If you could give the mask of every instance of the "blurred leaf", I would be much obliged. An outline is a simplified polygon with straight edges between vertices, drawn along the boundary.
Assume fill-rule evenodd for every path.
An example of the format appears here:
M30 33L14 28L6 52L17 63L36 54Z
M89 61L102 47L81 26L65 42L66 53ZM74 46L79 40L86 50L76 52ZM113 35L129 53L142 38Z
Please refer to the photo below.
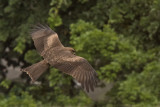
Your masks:
M31 50L27 51L27 53L25 54L25 58L24 58L26 62L33 64L41 60L41 58L39 54L38 54L36 50Z
M0 83L0 87L1 86L5 88L8 89L11 83L11 81L9 80L4 80Z

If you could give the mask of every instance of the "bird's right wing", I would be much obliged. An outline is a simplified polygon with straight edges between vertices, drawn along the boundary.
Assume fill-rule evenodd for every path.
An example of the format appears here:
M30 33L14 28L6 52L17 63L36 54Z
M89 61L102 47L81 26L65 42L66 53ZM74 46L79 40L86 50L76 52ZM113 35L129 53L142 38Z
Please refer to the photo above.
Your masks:
M98 80L97 78L97 74L96 72L86 59L83 58L78 56L73 55L69 55L74 57L69 57L63 58L61 59L62 63L60 63L55 66L53 67L55 67L61 71L67 74L72 76L74 78L79 82L81 83L82 87L83 88L87 90L89 93L89 89L90 90L94 91L94 87L96 86Z
M36 48L36 49L41 56L42 54L43 51L48 49L52 47L63 47L63 46L60 41L58 37L57 33L54 32L50 27L41 25L38 25L34 27L31 32L31 35L34 42L34 44Z

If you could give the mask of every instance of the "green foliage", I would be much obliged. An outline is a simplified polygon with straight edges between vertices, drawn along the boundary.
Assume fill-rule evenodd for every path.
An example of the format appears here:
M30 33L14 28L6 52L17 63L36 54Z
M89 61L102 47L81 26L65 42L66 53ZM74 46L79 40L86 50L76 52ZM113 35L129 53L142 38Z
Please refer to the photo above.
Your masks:
M127 75L127 80L121 83L120 84L119 90L120 90L118 94L119 96L119 100L124 99L123 102L125 104L135 104L135 102L137 102L137 106L157 105L159 104L159 94L158 96L160 86L158 82L156 81L158 81L160 77L159 70L159 62L152 62L148 64L147 64L142 73L133 73L128 76Z
M57 97L57 101L55 101L59 104L57 105L70 106L75 106L79 107L86 106L91 106L93 102L89 99L87 97L84 93L85 92L80 92L77 96L70 98L72 97L62 95L62 94Z
M89 0L38 0L40 1L33 0L29 1L25 0L0 0L0 59L3 58L8 61L7 65L19 66L22 61L26 65L35 63L41 60L41 58L34 49L35 49L32 41L28 33L31 25L38 23L48 23L58 34L60 39L65 46L72 46L77 51L77 55L81 56L87 59L97 71L99 77L102 81L113 82L114 86L107 94L107 101L97 103L93 101L79 89L75 88L75 84L71 77L53 68L48 69L51 72L44 74L39 80L41 85L32 85L27 81L23 83L16 83L12 81L6 80L6 69L4 65L0 63L0 68L2 72L0 72L0 106L9 107L12 105L27 106L35 107L43 104L43 106L100 106L121 106L150 107L159 105L160 95L159 97L160 88L159 84L160 78L159 55L160 33L160 0L97 0L93 1ZM22 77L27 78L23 73Z
M3 80L0 84L0 86L5 88L8 89L11 83L11 81L7 80Z
M70 28L71 28L71 44L75 46L74 47L80 54L81 55L86 58L90 61L92 61L98 58L105 58L103 57L109 58L114 51L116 51L117 43L118 38L116 34L109 26L105 25L104 26L103 30L97 29L93 24L84 22L84 21L81 20L76 23L77 24L72 24Z
M6 97L2 95L0 95L0 100L1 98L0 102L0 106L3 107L37 107L38 105L38 103L33 99L31 95L30 95L26 92L22 92L21 95L22 93L21 97L19 97L12 93Z
M41 58L39 54L38 54L36 50L30 50L28 51L27 51L24 58L26 62L34 64L35 63L41 60Z

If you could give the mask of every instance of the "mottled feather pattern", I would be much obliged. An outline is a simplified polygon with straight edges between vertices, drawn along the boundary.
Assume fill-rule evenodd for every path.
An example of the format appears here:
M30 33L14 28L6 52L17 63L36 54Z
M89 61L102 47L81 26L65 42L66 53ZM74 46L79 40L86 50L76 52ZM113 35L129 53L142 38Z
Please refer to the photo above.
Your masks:
M32 28L31 36L34 42L36 49L39 53L44 59L45 63L40 63L34 64L34 66L27 67L25 70L30 76L33 79L31 80L35 80L42 74L42 70L46 70L47 66L42 64L48 63L50 65L71 76L79 82L81 83L82 87L83 88L87 90L88 93L90 89L91 90L93 91L97 83L97 74L95 70L93 68L88 62L87 60L81 57L74 55L75 50L72 48L68 47L64 47L61 43L59 39L57 34L50 28L48 26L38 25L39 26L35 26L33 30ZM41 73L37 71L40 70L41 72ZM34 71L35 69L35 73Z

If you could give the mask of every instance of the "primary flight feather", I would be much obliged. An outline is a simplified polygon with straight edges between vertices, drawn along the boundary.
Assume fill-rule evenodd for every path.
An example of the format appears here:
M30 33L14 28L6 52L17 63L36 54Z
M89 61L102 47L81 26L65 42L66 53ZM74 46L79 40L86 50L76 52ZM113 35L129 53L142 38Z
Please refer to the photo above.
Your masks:
M97 74L95 70L93 68L88 62L87 60L81 57L75 55L75 51L73 48L69 47L64 47L60 41L57 34L49 27L48 26L38 25L39 26L35 26L33 30L32 28L31 36L34 42L35 47L39 54L44 58L43 60L24 69L21 70L25 72L31 77L32 81L33 81L37 80L43 72L44 72L48 69L49 65L50 65L69 75L70 75L74 78L79 82L81 83L82 87L88 91L90 90L94 91L94 87L96 86L97 82Z

